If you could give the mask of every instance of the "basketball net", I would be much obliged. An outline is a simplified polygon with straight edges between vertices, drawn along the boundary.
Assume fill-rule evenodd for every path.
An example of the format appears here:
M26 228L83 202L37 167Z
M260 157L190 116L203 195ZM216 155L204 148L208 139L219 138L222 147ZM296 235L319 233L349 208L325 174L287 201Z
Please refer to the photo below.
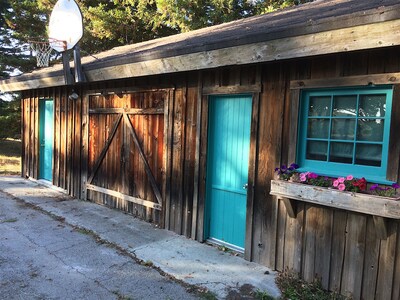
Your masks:
M31 41L30 44L31 48L35 55L37 60L37 66L40 67L48 67L49 65L50 56L52 51L52 49L50 46L49 42L43 42Z

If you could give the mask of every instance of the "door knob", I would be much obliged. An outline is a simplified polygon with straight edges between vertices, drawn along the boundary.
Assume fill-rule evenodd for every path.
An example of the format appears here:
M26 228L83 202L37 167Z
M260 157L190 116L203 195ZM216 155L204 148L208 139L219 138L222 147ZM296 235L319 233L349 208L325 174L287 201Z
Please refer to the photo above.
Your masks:
M243 185L243 189L246 190L248 189L248 183L246 183Z

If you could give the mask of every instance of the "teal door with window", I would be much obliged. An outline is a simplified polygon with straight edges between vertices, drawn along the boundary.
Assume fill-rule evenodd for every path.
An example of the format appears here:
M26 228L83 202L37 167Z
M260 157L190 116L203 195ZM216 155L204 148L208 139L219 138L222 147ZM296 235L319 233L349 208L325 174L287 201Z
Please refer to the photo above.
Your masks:
M39 154L39 178L47 180L52 181L52 174L53 152L53 121L54 111L53 100L49 99L40 100L39 105L39 139L40 143Z
M206 192L206 226L205 230L207 238L239 250L244 250L246 221L247 184L248 178L248 167L250 143L250 134L252 103L252 96L214 96L209 99L209 119L208 136Z

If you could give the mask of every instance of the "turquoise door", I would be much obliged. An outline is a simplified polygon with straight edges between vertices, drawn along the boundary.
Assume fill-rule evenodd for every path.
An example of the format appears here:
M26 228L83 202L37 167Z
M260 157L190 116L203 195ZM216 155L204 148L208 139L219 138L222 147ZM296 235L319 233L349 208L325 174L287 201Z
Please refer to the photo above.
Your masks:
M250 142L250 134L252 103L252 96L215 96L210 98L209 105L209 122L207 160L206 221L206 238L239 250L243 250L245 241L246 213L248 169Z
M39 178L48 180L52 182L52 173L53 151L53 111L54 109L53 104L53 100L45 99L47 100L40 100L39 105L39 137L40 141L39 156Z

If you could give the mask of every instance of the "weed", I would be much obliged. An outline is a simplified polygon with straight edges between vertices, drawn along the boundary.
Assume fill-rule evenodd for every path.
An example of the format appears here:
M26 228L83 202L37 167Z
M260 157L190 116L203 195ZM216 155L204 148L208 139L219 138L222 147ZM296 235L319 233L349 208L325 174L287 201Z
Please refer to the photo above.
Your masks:
M262 300L272 300L275 299L271 296L265 291L257 290L254 295L255 299Z
M112 293L116 295L118 300L132 300L132 298L126 295L121 294L119 291L112 291Z
M231 252L231 249L230 249L225 246L218 246L218 250L224 252L229 253L227 252Z
M215 294L209 291L204 291L200 294L200 298L206 300L214 300L218 299Z
M0 221L0 223L11 223L16 222L19 220L16 218L10 218L12 219L8 219Z
M141 264L148 267L153 267L154 265L152 261L148 260L144 262Z
M286 270L279 274L276 280L277 284L281 290L283 299L300 300L306 299L311 300L346 300L350 299L335 292L331 292L327 291L323 288L319 279L316 279L312 282L307 282L299 278L299 276L293 272Z

